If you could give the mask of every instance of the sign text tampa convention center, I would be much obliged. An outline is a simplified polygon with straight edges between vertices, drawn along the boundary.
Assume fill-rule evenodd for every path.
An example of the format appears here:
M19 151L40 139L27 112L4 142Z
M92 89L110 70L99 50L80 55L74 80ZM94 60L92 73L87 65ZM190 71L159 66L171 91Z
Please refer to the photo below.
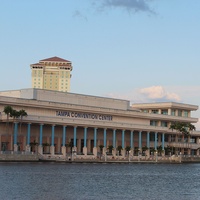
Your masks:
M91 119L97 120L108 121L112 121L113 117L110 115L106 115L90 113L83 113L67 111L56 111L56 116L66 117L71 118L76 118Z

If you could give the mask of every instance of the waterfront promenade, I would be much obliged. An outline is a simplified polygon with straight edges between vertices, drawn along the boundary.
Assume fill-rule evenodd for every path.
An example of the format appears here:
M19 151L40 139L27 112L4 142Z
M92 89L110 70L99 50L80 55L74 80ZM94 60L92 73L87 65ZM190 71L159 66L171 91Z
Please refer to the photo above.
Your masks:
M120 156L115 157L107 155L108 156L102 155L98 157L94 157L93 155L84 156L86 155L67 154L66 158L61 154L54 155L48 154L44 154L42 155L38 153L30 152L29 153L23 152L5 151L1 151L0 154L0 162L21 162L43 162L52 162L81 163L174 163L199 162L200 164L200 156L184 155L161 156L153 155L148 157L146 156L132 156L128 155L124 157Z

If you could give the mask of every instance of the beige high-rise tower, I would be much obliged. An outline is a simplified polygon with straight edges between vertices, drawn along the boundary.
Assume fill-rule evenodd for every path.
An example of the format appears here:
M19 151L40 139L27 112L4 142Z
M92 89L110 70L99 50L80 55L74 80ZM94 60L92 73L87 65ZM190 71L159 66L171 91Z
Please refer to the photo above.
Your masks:
M30 65L32 72L32 86L33 88L37 88L51 90L66 92L70 92L70 86L71 72L73 68L71 62L67 60L57 57L52 57L50 58L44 59L39 61L39 63L33 64Z

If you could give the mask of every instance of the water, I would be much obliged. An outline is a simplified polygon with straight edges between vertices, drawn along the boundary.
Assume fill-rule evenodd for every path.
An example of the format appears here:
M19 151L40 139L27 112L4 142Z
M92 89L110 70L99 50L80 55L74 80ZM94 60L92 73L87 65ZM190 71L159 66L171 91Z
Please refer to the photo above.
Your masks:
M52 200L94 200L107 200L112 199L119 200L124 199L128 200L131 199L142 200L146 199L151 200L196 200L200 199L200 164L76 164L54 163L0 163L0 199L5 200L19 199L22 200L45 200L43 199Z

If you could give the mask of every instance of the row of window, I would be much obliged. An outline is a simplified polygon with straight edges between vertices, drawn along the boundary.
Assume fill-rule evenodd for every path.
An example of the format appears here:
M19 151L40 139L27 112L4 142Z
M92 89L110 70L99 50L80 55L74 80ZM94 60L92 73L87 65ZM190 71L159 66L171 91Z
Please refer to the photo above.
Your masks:
M189 111L183 110L178 110L177 115L177 116L181 116L188 117L189 115ZM166 109L162 110L161 109L161 114L166 115L168 115L168 110ZM159 114L159 110L158 109L154 109L150 111L152 112L150 113ZM172 116L176 116L176 111L177 110L173 109L172 108L171 113ZM143 110L143 112L148 113L149 113L149 110Z
M150 120L150 125L153 126L158 126L158 121L152 120ZM161 122L161 126L164 127L168 127L168 122L162 121Z
M183 142L185 143L189 141L189 143L197 143L197 138L193 137L192 137L188 140L187 136L186 138L185 136L183 141L182 136L178 136L177 138L177 142ZM167 142L176 142L176 135L165 135L164 137L164 141ZM155 135L154 133L150 133L150 141L153 142L155 141ZM162 140L163 134L162 136L161 134L161 142ZM158 137L157 140L158 142Z

